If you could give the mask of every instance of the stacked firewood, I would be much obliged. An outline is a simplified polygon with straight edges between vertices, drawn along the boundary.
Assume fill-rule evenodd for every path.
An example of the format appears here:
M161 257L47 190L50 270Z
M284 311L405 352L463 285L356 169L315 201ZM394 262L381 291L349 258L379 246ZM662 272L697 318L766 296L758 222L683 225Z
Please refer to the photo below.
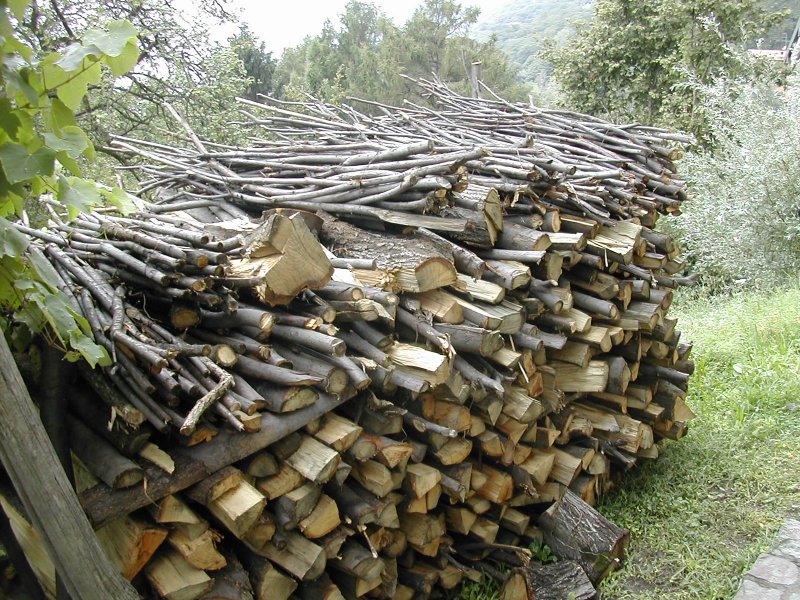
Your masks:
M268 136L243 149L201 142L181 119L190 147L173 147L119 138L118 149L140 156L141 192L154 191L158 199L130 217L95 212L44 232L18 227L36 241L34 250L51 263L61 287L113 359L112 367L80 370L84 384L73 388L69 423L73 452L100 482L81 493L82 504L121 570L132 580L141 571L157 595L167 598L288 598L425 597L487 574L504 581L506 597L594 597L594 585L621 562L629 535L591 508L619 473L658 455L657 441L682 437L693 414L684 402L692 364L675 322L667 316L674 288L684 282L678 246L653 228L659 213L677 213L686 191L674 173L672 143L686 140L659 129L619 126L581 115L458 96L439 83L420 82L438 108L378 106L380 117L321 103L245 103L245 115ZM531 549L547 544L562 561L548 567L531 562Z

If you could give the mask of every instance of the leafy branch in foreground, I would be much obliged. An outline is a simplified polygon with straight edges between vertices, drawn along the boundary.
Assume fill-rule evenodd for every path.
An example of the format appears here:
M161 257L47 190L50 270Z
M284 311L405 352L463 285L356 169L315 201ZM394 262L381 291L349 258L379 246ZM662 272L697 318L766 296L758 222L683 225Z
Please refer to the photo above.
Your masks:
M21 335L42 331L56 344L64 348L70 359L84 358L92 365L108 362L109 358L105 350L93 342L90 326L59 289L62 284L60 276L44 258L30 247L26 237L19 233L7 218L29 220L25 208L44 205L51 210L65 211L71 219L80 212L107 203L124 212L132 208L132 199L120 188L110 189L82 176L81 164L95 159L95 150L87 135L76 123L75 113L85 100L89 87L99 83L107 70L114 78L125 73L135 65L139 55L135 28L126 21L112 21L103 29L88 30L81 41L73 43L62 52L51 52L39 57L19 34L18 29L28 10L28 0L0 0L0 326L5 331L16 325L14 332Z

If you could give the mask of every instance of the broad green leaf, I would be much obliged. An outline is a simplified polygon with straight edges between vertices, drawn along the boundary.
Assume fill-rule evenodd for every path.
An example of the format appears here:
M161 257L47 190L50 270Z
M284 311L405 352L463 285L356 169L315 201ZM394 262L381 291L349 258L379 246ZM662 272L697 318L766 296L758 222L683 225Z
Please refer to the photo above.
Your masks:
M66 106L59 98L53 98L46 116L49 120L50 128L57 131L68 127L77 125L73 111Z
M62 83L56 90L59 99L63 101L65 105L73 110L77 109L85 96L89 85L93 85L99 83L102 77L102 70L100 62L95 61L92 59L86 59L80 71L69 80Z
M22 101L17 100L19 105L27 103L34 106L38 105L39 95L34 88L28 82L24 76L23 68L25 63L20 57L14 56L5 56L2 66L2 79L7 83L7 88L11 88L9 95L20 96Z
M87 45L92 45L108 56L117 57L121 55L130 41L136 39L137 34L137 30L130 22L122 20L109 22L105 30L95 29L87 31L83 36L83 42Z
M60 165L62 165L68 172L74 176L79 177L82 175L82 170L80 166L77 161L70 156L64 151L61 151L56 154L56 159Z
M7 220L0 218L0 256L20 257L26 252L29 244L28 239L11 225Z
M101 203L101 199L100 194L96 186L93 182L75 177L68 178L61 176L58 183L58 200L67 206L70 220L74 218L81 212L87 212L93 207Z
M93 55L98 55L102 52L97 47L89 44L83 44L79 42L75 42L66 49L60 59L55 62L55 65L67 72L72 72L82 68L85 60ZM52 85L48 80L48 87L53 87Z
M38 332L46 325L47 321L46 317L42 312L38 303L25 303L16 312L14 316L15 321L24 324L30 332Z
M119 187L115 187L111 190L102 189L100 190L107 202L111 204L119 210L123 214L129 214L135 212L137 209L135 197L129 194Z
M70 346L80 354L93 368L98 365L105 366L110 366L111 360L105 348L97 344L90 338L83 334L73 331L70 335L69 340Z
M55 333L63 341L69 338L72 332L78 329L72 314L63 296L59 294L54 294L49 292L45 292L41 294L31 294L30 297L36 302Z
M54 150L66 152L71 157L77 159L84 153L91 161L94 157L94 149L90 141L84 131L80 128L76 126L66 126L57 134L48 132L43 135L48 146Z
M7 0L8 5L14 15L18 20L22 20L25 15L25 12L30 0Z
M0 128L7 133L8 137L12 139L16 138L17 132L21 124L19 118L12 111L12 104L8 98L2 98L0 101Z
M41 147L32 153L24 146L12 143L5 143L0 148L0 163L7 179L12 184L28 180L37 175L49 175L53 174L55 152L47 147Z
M18 194L12 192L0 197L0 217L6 217L14 215L21 215L24 207L24 198Z
M28 256L29 261L34 271L41 280L50 287L53 291L57 291L61 284L61 280L51 263L41 254L37 252L31 252Z
M135 40L127 43L120 54L116 56L107 55L103 57L103 63L107 65L115 77L122 75L130 71L136 64L139 58L139 50Z
M69 80L71 75L70 73L59 65L50 61L46 60L42 62L41 67L44 85L47 90L54 90ZM51 55L47 58L50 58L55 55Z

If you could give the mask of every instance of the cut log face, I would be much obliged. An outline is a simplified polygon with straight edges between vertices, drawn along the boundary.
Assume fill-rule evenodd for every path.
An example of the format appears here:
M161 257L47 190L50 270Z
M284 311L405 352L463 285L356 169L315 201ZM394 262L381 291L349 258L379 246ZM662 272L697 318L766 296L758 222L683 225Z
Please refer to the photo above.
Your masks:
M250 236L245 258L232 260L226 277L233 280L249 280L259 299L270 306L286 304L296 297L302 290L322 288L329 282L333 273L333 267L315 236L308 228L303 218L297 215L289 217L273 213Z
M324 223L321 233L321 238L324 243L330 246L334 254L353 255L374 260L384 277L394 282L388 286L389 291L399 290L413 292L421 292L449 285L456 281L456 272L451 255L443 254L442 248L425 238L375 234L367 232L341 222L329 220Z
M206 593L213 587L213 580L203 571L190 566L179 553L173 550L166 550L161 553L149 563L145 570L148 580L159 597L169 600L194 600Z
M129 516L124 516L110 523L96 532L101 545L118 569L126 579L132 580L150 560L153 555L167 537L168 530L161 527L156 527Z

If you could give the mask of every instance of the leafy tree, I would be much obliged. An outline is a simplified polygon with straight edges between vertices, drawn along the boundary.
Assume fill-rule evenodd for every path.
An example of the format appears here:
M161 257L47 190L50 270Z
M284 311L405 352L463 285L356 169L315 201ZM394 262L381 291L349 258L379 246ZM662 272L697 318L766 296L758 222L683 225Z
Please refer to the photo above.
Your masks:
M103 29L90 29L84 32L82 41L68 44L62 52L44 51L36 52L21 34L22 24L37 9L25 0L0 0L0 159L0 325L4 331L14 323L21 332L46 331L54 343L63 347L71 358L82 356L92 364L108 362L106 351L92 342L90 326L59 290L59 276L44 256L30 247L28 241L5 217L25 217L25 208L38 201L54 202L57 210L65 209L70 216L106 201L125 211L132 207L131 198L119 188L110 188L82 178L82 162L95 158L95 150L87 135L76 123L75 113L83 104L89 87L98 84L106 74L119 77L135 65L139 57L135 28L128 21L112 21Z
M270 95L274 90L274 84L273 79L278 61L273 57L271 52L267 52L263 41L259 41L253 33L247 26L243 25L239 33L228 41L237 58L241 61L244 72L250 80L244 97L255 100L259 94Z
M501 93L519 96L521 90L517 85L515 73L493 38L480 43L466 35L478 16L478 9L466 8L450 0L426 0L402 28L398 28L370 3L350 0L337 28L328 21L319 35L308 38L298 47L285 52L276 71L277 91L291 96L303 91L330 101L338 101L349 96L395 104L407 99L425 102L402 75L429 77L433 74L451 83L457 90L469 93L471 64L476 61L482 63L482 79L491 87Z
M405 37L411 49L411 67L425 74L434 73L441 76L449 44L456 37L465 37L470 27L477 21L480 11L476 8L464 8L459 4L450 0L426 0L416 10L404 28Z
M696 84L707 84L723 74L735 77L743 75L752 69L751 63L742 57L744 47L783 18L783 14L767 13L760 0L665 0L661 2L635 2L631 0L597 0L593 22L579 28L578 36L567 46L550 46L545 54L555 65L555 74L561 84L568 103L579 110L618 119L640 120L650 123L662 123L700 132L703 124L698 111L699 101Z
M659 221L670 228L681 241L693 270L701 275L707 290L718 291L745 286L772 290L777 284L796 282L800 262L800 92L794 84L785 91L777 91L771 85L757 85L747 81L721 79L703 91L701 102L715 141L713 150L701 148L687 154L680 164L688 180L693 200L683 205L681 217Z
M195 5L197 17L184 16L174 0L50 0L46 2L33 0L21 24L20 34L33 49L41 52L58 51L81 38L88 29L102 27L111 20L127 20L135 27L141 52L135 65L116 82L102 81L91 84L92 94L86 96L79 112L80 122L97 142L100 150L107 150L111 134L163 139L165 131L171 131L173 124L163 107L168 101L182 114L192 117L199 134L209 137L225 134L228 129L220 111L231 106L234 96L247 93L249 80L241 58L228 46L212 43L209 28L215 24L234 20L224 9L226 0L202 0Z

